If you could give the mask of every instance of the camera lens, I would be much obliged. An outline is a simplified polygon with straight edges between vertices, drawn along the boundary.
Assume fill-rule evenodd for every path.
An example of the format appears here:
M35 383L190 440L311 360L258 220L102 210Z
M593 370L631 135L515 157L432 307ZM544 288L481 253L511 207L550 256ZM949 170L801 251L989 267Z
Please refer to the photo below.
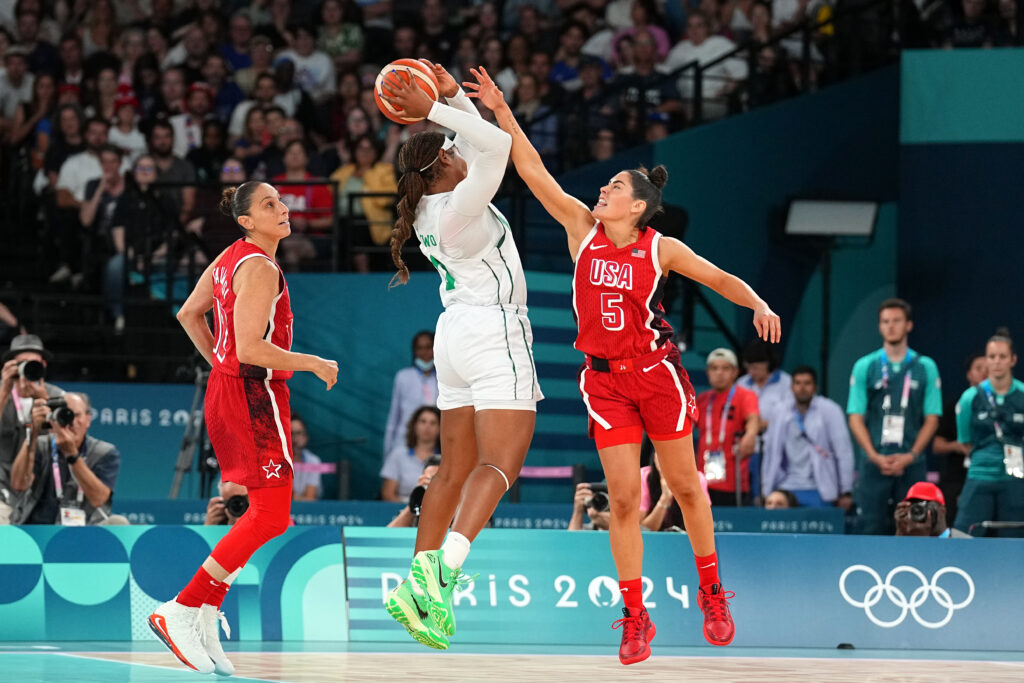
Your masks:
M916 501L910 504L909 515L911 520L917 523L923 523L927 521L929 509L927 501Z
M31 382L35 382L43 379L45 375L45 367L40 361L32 360L24 361L18 364L18 372L20 377Z
M240 517L245 513L249 506L249 500L247 496L243 495L238 495L228 498L225 502L226 509L231 516L236 518Z
M53 412L53 418L56 423L63 427L69 427L74 422L75 416L74 412L69 408L65 406L56 408Z
M595 492L592 498L587 503L587 507L593 508L595 511L602 512L609 509L609 498L606 492Z

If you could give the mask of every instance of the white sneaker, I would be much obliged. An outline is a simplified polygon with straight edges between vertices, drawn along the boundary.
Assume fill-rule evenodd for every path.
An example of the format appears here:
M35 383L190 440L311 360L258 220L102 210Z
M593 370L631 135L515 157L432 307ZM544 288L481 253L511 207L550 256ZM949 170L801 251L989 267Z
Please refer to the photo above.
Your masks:
M226 639L230 639L230 627L225 615L212 605L205 604L200 607L200 618L204 624L203 631L203 644L207 653L214 665L216 674L223 676L232 676L235 672L235 668L222 649L219 638L218 621L224 631Z
M205 674L214 672L215 667L204 646L205 623L200 614L200 608L187 607L173 600L158 607L148 618L148 624L154 633L183 664L196 671Z

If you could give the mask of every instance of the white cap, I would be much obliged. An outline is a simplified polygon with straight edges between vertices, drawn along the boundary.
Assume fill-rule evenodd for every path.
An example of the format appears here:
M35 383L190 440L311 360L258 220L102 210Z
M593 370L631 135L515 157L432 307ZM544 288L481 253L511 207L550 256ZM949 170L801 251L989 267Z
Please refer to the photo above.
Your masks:
M710 352L707 358L706 364L709 365L714 361L725 361L729 363L734 367L738 369L738 362L736 354L730 348L720 347L722 348L717 348Z

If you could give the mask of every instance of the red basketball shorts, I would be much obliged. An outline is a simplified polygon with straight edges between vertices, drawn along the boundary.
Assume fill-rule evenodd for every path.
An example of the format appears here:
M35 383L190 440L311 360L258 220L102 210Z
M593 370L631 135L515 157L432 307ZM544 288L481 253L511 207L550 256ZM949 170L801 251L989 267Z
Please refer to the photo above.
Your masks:
M697 418L695 394L685 369L681 366L678 352L673 345L664 357L658 358L660 354L634 366L631 372L615 373L597 371L585 364L579 374L579 388L589 415L589 437L594 438L598 448L628 443L640 443L644 431L654 440L659 441L680 438L689 434Z
M289 391L285 380L271 380L235 377L213 370L209 378L205 400L205 415L207 431L221 470L222 480L254 488L291 485L292 479Z

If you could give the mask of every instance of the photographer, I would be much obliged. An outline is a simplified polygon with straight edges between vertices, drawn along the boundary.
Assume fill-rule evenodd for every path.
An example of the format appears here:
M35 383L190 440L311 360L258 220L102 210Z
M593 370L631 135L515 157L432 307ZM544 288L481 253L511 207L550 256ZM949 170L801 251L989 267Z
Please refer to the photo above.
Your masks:
M607 483L579 483L575 489L573 513L568 526L568 530L608 530L610 526L609 498L607 492ZM584 511L590 519L589 523L583 524Z
M237 483L221 481L218 486L219 495L210 499L207 507L204 525L234 525L249 507L248 491L246 487Z
M418 526L420 509L426 489L439 468L441 456L435 454L426 460L422 471L417 481L417 485L410 494L408 503L387 526L388 528Z
M44 348L41 339L36 335L23 334L14 337L7 352L2 357L2 371L0 375L0 525L9 524L17 501L16 491L10 485L12 464L28 435L34 399L63 395L62 389L44 382L47 362L52 358L52 354Z
M945 502L942 492L936 485L928 482L918 482L911 486L904 500L897 504L894 514L897 536L925 536L947 538L972 538L969 534L947 526Z
M82 526L102 523L109 518L111 501L120 466L120 455L114 445L87 435L91 422L91 407L85 394L68 393L61 397L46 400L36 399L32 412L30 436L18 453L11 470L11 485L14 490L26 492L16 508L15 518L19 524L58 524L68 526Z

